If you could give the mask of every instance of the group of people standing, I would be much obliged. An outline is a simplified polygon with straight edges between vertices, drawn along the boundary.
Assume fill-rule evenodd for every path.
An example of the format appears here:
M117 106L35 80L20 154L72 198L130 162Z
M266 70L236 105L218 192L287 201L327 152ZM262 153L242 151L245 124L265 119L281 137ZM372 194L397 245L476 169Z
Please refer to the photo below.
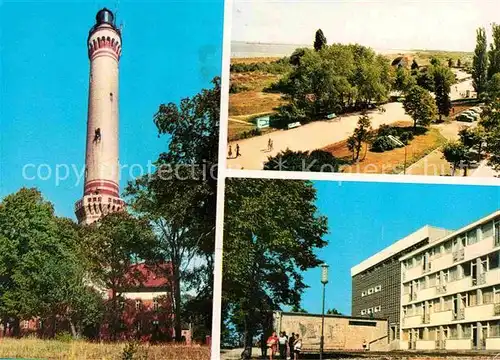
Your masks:
M295 360L299 360L299 355L301 351L302 345L302 341L299 336L299 334L292 333L290 337L287 336L286 332L282 331L278 337L275 331L268 339L266 343L262 342L262 355L265 359L268 350L270 351L269 355L269 359L273 360L279 351L279 359Z

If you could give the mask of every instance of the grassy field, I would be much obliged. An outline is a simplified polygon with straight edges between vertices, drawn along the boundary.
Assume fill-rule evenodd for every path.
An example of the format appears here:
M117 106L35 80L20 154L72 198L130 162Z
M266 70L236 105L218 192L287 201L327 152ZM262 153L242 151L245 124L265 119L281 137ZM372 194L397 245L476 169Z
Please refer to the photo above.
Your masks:
M343 166L340 171L350 173L382 173L386 174L397 173L403 171L405 156L405 148L398 148L380 153L368 151L364 147L359 158L363 160L356 164ZM424 134L415 136L415 137L406 148L406 155L407 159L406 163L407 167L414 163L444 144L446 140L441 134L439 129L431 128ZM346 140L325 147L323 150L330 152L335 156L347 160L352 160L352 154L347 147ZM401 122L390 125L411 129L411 124L408 122ZM364 155L366 150L366 157Z
M59 360L118 360L123 358L123 354L126 344L114 344L92 343L81 341L64 342L52 340L43 340L31 338L19 339L14 339L4 338L0 340L0 358L17 358L36 359ZM152 360L201 360L210 358L210 354L209 347L176 345L169 345L147 346L139 346L135 356L129 359Z

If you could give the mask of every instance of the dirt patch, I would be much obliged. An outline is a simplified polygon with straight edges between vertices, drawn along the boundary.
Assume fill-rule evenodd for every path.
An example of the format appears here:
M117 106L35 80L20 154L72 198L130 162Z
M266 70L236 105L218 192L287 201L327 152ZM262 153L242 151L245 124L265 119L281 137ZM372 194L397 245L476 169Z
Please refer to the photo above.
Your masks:
M270 113L274 112L275 108L285 103L280 94L270 93L265 93L257 91L246 91L239 93L230 95L229 100L229 116L240 115L245 115L259 113Z
M237 87L243 88L247 91L261 91L279 80L280 76L279 75L260 72L254 72L231 73L230 80L232 85L233 83Z
M361 161L356 164L344 165L340 171L351 173L382 173L386 174L397 173L403 171L405 160L405 151L406 153L406 165L407 167L420 159L445 143L446 139L441 134L438 129L431 128L424 134L415 136L411 143L404 148L397 148L390 151L379 153L371 151L364 146L360 155ZM352 154L347 147L347 140L343 140L326 147L322 149L329 152L333 155L348 161L352 161ZM404 122L397 122L392 126L403 127L409 127L412 123Z

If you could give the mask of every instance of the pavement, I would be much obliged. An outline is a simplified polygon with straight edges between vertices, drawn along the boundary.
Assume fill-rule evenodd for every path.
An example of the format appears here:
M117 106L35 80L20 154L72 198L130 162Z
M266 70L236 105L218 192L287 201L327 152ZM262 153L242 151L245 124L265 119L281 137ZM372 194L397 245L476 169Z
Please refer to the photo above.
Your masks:
M360 114L355 113L332 120L317 121L289 130L279 130L268 134L231 142L229 143L235 154L236 143L240 148L240 154L239 158L232 157L227 159L227 167L231 169L240 169L261 170L268 158L288 149L295 151L312 151L346 139L351 136L357 124ZM413 121L410 116L405 114L402 104L394 101L383 106L387 110L383 113L375 109L369 112L373 129L377 129L381 124L389 124L399 121ZM452 100L460 98L468 90L473 91L472 80L468 79L452 86L450 96ZM466 79L471 76L462 71L453 69L459 79ZM270 138L273 142L273 150L268 151L267 146Z
M233 142L230 143L234 151L237 143L240 147L241 156L237 158L232 158L227 160L227 167L233 169L245 169L258 170L262 169L264 164L269 156L274 156L283 150L290 149L294 151L312 151L343 140L351 136L357 124L360 114L359 112L332 120L317 121L289 130L280 130L267 134ZM405 114L402 104L398 102L393 102L382 106L387 110L383 113L377 110L369 111L371 119L372 128L376 129L383 124L390 124L399 121L412 121L411 117ZM267 145L270 138L273 140L273 151L267 151Z

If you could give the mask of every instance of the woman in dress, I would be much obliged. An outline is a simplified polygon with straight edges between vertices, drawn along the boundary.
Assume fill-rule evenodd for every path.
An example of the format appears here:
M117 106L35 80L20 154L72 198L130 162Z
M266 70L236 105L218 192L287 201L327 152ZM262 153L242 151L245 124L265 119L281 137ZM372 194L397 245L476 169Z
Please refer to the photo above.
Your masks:
M276 332L273 332L271 336L268 338L267 342L267 346L270 351L269 358L271 360L275 359L274 358L275 353L276 354L278 346L278 338L276 334Z

